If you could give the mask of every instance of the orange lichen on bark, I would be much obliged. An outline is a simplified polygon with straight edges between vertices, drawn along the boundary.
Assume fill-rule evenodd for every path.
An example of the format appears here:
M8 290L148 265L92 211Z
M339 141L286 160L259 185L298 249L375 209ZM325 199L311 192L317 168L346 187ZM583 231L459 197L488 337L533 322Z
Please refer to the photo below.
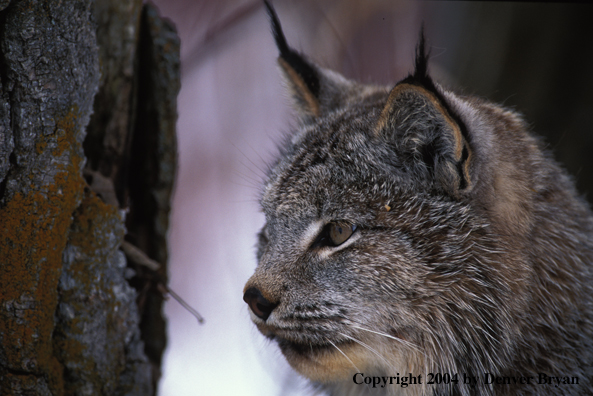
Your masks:
M77 116L78 110L77 106L73 106L69 112L65 116L58 119L56 123L57 146L52 151L53 156L60 156L65 151L71 148L73 144L78 144L75 141L74 131L76 130Z
M73 212L79 204L84 183L80 168L82 159L77 153L79 144L76 140L76 110L74 107L59 124L63 134L52 139L58 144L52 147L52 156L61 156L68 150L68 166L62 166L51 184L35 186L27 193L17 192L0 210L0 340L0 349L8 364L7 369L37 377L45 376L54 396L63 394L62 368L52 353L52 334L54 326L54 314L57 304L57 287L62 267L62 253L66 245ZM9 377L0 383L0 389L10 391ZM36 147L38 153L46 148L45 140L50 138L40 137L44 142Z
M105 230L103 225L110 219L115 218L119 221L124 222L118 210L115 206L105 203L93 192L90 191L85 194L81 203L74 214L74 220L70 237L70 243L75 246L81 248L90 255L96 251L104 248L108 245L107 234L114 230ZM124 236L123 231L118 237L122 240Z
M116 332L123 327L114 321L121 320L120 304L110 288L106 285L107 279L97 279L97 274L102 272L96 268L105 266L113 252L113 248L123 241L125 230L122 217L117 208L104 202L93 192L87 190L80 204L74 214L69 236L69 245L77 252L68 265L69 277L75 280L76 288L61 291L61 301L66 302L76 315L65 324L68 334L59 334L54 340L54 347L61 359L67 357L70 367L74 361L76 377L84 379L89 389L108 389L116 384L120 374L125 368L125 360L115 358L123 354L125 344L109 332ZM117 362L113 367L98 367L86 345L79 341L79 336L84 336L86 322L78 320L80 315L85 316L91 309L101 309L106 315L105 323L107 339L115 341L104 344L104 353ZM74 395L81 385L66 383L64 395ZM109 376L109 385L105 382L105 370L114 374Z

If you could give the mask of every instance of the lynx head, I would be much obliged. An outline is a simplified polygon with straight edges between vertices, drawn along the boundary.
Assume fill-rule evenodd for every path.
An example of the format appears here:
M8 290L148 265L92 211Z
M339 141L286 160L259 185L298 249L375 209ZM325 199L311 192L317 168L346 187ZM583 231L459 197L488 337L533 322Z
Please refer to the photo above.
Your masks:
M525 132L523 121L516 114L485 101L452 93L433 81L428 73L424 37L420 37L413 74L391 87L361 85L318 66L288 46L274 10L268 5L275 39L280 52L279 63L291 88L301 123L284 144L264 183L260 202L267 221L258 237L258 266L244 288L244 299L260 332L276 341L292 367L311 380L326 384L350 381L355 372L394 375L398 373L457 372L472 373L499 372L510 365L522 324L521 319L531 298L527 290L533 270L524 255L536 205L533 198L550 177L561 177L542 167L543 157L535 139Z

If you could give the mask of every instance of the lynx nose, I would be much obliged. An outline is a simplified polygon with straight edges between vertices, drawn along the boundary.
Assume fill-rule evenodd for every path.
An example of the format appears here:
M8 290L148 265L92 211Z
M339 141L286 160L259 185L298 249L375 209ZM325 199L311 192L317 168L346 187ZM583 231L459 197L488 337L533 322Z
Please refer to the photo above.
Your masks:
M250 287L244 294L243 299L249 306L255 315L262 319L262 320L266 321L269 316L273 310L278 304L273 303L264 298L260 291L254 287Z

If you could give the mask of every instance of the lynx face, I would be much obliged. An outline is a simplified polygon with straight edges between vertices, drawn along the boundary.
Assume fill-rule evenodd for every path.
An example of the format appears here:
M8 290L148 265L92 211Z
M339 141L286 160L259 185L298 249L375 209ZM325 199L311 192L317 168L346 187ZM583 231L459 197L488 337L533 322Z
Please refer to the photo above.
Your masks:
M336 392L353 387L353 374L380 375L446 373L513 375L563 370L588 381L592 355L581 348L591 344L591 219L589 211L576 197L571 183L550 158L546 158L518 115L488 102L457 95L442 88L428 77L423 37L418 48L415 72L393 87L361 86L310 62L287 46L274 10L268 8L280 54L279 61L292 87L303 123L286 142L263 187L261 205L267 221L259 235L257 269L244 288L244 299L260 332L276 341L294 370ZM449 384L433 390L426 386L409 387L410 393L455 392L462 394L492 394L492 387ZM515 394L511 385L498 388L501 394ZM562 357L547 358L550 350L562 351ZM571 227L557 225L559 221L571 223Z

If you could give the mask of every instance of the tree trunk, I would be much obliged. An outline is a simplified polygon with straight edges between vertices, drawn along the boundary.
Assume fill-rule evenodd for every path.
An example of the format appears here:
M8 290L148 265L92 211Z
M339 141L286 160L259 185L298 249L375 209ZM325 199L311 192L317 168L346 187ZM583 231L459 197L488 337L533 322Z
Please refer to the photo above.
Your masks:
M154 8L140 0L0 0L0 395L153 395L160 375L161 356L166 343L165 326L161 311L166 278L168 211L176 164L176 98L179 87L179 44L174 28L159 18ZM149 258L161 264L159 268L145 266ZM130 254L133 244L145 254Z

